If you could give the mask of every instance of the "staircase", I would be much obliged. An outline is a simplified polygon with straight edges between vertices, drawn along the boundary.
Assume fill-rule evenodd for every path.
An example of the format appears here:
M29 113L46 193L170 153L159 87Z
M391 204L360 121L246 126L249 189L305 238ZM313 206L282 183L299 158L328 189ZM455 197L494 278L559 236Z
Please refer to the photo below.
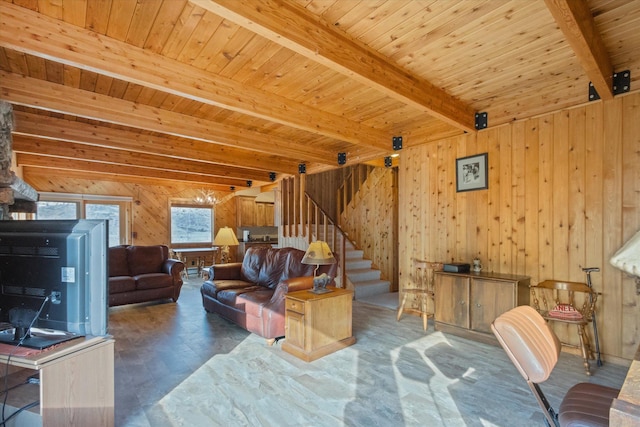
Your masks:
M373 268L371 260L363 258L363 251L355 248L349 243L346 249L346 274L349 283L353 288L356 300L364 300L375 299L376 296L389 293L390 285L389 281L381 279L381 271Z
M390 285L389 281L381 279L381 271L372 266L372 260L364 258L364 254L362 250L356 248L354 244L346 237L344 246L345 256L345 260L346 288L354 290L354 299L365 301L369 299L375 299L376 296L389 293ZM326 240L321 228L317 236L313 236L320 240ZM343 236L339 232L338 235Z
M282 245L294 247L305 251L311 241L316 240L326 241L337 256L339 264L339 277L335 277L338 286L353 290L355 299L380 305L397 308L397 293L390 293L390 282L381 278L381 272L372 265L372 261L364 258L363 251L357 248L343 232L304 190L304 181L297 177L283 179L281 186L281 223L279 239ZM386 302L381 304L376 301L381 298Z

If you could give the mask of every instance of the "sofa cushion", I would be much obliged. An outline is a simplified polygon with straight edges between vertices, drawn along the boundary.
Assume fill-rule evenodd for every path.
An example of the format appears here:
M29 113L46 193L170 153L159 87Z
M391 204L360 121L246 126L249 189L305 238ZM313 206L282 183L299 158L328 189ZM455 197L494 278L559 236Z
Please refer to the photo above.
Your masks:
M261 317L264 306L266 304L270 301L274 292L270 289L264 289L260 290L257 290L253 292L245 293L242 294L237 297L237 304L244 304L245 313L257 317Z
M151 273L147 274L141 274L133 277L135 280L136 285L136 289L140 290L145 289L151 289L169 287L173 287L173 280L172 276L162 273Z
M244 311L244 302L239 300L238 301L238 296L246 292L251 292L251 290L246 288L240 289L230 289L222 290L218 291L217 296L217 300L221 303L227 306L233 307L238 309Z
M109 260L108 261L109 265L108 270L109 277L124 276L128 276L130 275L127 258L127 245L118 246L110 247L108 253Z
M137 276L141 274L152 273L161 273L163 263L167 258L162 246L131 246L127 247L127 255L130 273L133 276Z
M134 278L130 276L118 276L108 278L109 294L120 293L132 291L136 290L136 284Z
M217 280L213 282L207 281L202 285L201 289L203 293L212 297L216 299L217 294L220 290L239 289L247 288L256 289L256 285L240 280Z

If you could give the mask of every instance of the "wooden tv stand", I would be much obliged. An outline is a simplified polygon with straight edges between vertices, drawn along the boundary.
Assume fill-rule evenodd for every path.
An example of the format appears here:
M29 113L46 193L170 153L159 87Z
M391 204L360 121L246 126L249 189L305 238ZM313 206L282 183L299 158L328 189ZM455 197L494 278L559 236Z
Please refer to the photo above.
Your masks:
M40 399L39 405L16 416L6 425L35 426L69 426L73 425L114 426L114 339L108 337L84 337L63 343L54 349L46 350L27 356L0 354L0 381L4 384L7 363L9 363L9 387L26 382L31 375L38 374L39 384L23 384L9 391L5 417L9 416L14 410Z

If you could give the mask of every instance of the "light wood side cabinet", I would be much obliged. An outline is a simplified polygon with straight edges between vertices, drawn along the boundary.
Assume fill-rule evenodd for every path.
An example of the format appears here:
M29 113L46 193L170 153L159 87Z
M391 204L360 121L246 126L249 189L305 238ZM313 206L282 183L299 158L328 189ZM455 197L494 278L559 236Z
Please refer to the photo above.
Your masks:
M57 348L26 356L0 354L0 363L2 370L0 381L8 386L21 385L10 393L7 403L7 416L18 408L34 401L40 400L39 405L18 415L14 421L7 425L30 426L99 426L110 427L114 425L114 340L110 337L84 337L60 344ZM40 384L25 384L28 378L36 373ZM4 369L8 364L10 369ZM8 376L3 378L8 371Z
M283 350L303 360L309 362L353 344L356 340L352 333L352 306L353 292L345 289L335 288L333 292L322 294L315 294L306 290L289 293L286 297L285 306L285 341L282 346Z
M530 298L530 277L495 273L451 273L439 271L435 273L435 324L437 329L487 341L494 341L490 327L492 322L501 314L519 305L528 305Z

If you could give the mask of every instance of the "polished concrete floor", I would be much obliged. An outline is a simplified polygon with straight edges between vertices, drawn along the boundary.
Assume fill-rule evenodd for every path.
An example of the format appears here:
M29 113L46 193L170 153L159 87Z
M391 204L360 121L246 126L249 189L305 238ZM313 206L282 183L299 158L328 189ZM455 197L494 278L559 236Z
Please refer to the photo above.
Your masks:
M432 325L424 333L419 317L406 316L396 323L394 310L358 301L354 302L353 327L357 342L352 346L310 363L306 363L282 351L280 344L268 348L262 339L202 309L198 279L191 279L192 284L185 284L178 303L145 304L111 308L110 329L116 340L116 426L482 426L543 426L542 414L528 388L500 347L484 344L435 331ZM580 358L563 353L552 378L541 386L555 407L567 389L577 382L589 381L620 387L628 368L610 363L592 368L594 376L585 377Z

